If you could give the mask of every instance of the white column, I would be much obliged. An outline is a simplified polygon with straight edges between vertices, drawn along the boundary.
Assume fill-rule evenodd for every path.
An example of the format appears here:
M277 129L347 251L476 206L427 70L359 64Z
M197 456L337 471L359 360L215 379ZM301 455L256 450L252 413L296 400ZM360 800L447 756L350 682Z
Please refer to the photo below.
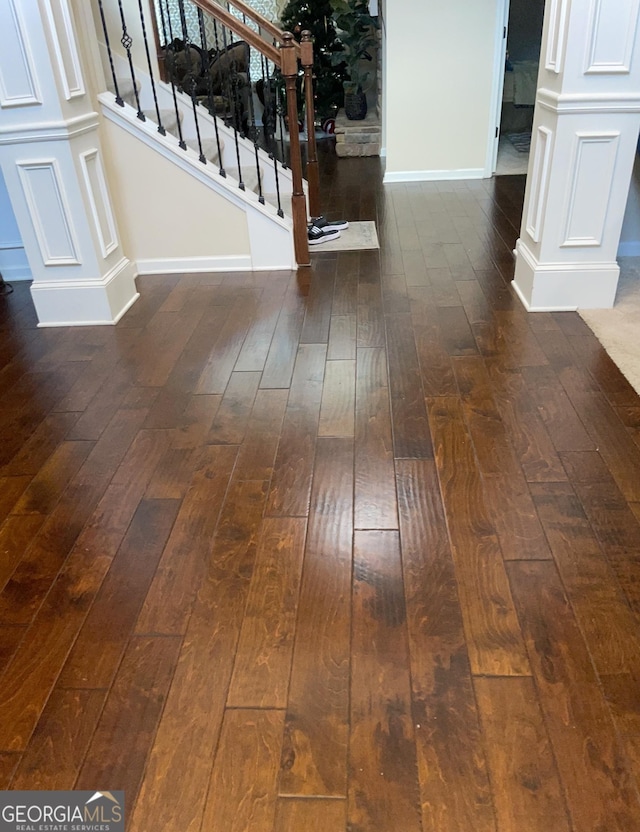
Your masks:
M640 125L640 58L637 41L640 0L547 0L531 156L525 198L521 236L516 245L516 265L514 285L526 307L533 311L612 307L619 275L616 257Z
M68 0L40 0L26 3L21 0L0 0L0 163L34 279L31 291L41 326L96 324L114 324L137 298L133 266L123 253L102 162L98 114L94 111L86 82L77 42L72 9Z

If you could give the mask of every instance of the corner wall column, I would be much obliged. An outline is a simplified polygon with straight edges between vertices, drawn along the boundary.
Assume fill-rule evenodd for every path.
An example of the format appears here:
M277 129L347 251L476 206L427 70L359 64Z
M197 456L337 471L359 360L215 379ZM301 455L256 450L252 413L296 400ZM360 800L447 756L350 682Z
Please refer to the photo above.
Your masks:
M531 151L520 238L516 245L516 264L514 285L525 306L532 311L612 307L620 274L616 258L640 126L640 58L637 41L640 0L547 0Z
M123 254L102 161L98 114L94 110L86 83L77 40L72 6L69 0L40 0L30 3L6 0L0 5L0 162L33 277L32 294L40 326L114 324L137 298L133 265Z

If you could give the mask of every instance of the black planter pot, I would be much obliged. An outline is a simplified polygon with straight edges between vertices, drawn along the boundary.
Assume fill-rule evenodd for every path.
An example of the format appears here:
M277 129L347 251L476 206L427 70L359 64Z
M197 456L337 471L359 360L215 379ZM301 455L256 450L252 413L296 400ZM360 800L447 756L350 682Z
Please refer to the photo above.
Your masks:
M363 120L367 114L367 100L364 92L356 92L354 93L345 93L344 102L345 116L350 120Z

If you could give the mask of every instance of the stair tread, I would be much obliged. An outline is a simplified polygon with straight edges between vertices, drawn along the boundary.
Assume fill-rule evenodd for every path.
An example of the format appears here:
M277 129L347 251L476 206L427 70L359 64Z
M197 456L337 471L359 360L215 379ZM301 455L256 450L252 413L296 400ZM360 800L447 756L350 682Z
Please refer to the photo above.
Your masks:
M202 152L207 160L218 165L220 164L217 143L215 139L202 139ZM188 139L186 142L187 146L199 154L200 152L200 148L197 139ZM224 148L224 144L222 140L220 140L220 146L222 150Z

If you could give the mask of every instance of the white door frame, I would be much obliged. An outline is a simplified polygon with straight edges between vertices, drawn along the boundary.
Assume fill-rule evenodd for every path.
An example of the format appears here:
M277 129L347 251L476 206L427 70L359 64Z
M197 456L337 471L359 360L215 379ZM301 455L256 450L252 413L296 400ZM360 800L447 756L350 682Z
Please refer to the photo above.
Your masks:
M486 178L492 177L496 170L499 140L499 132L501 116L508 28L510 5L510 0L499 0L497 5L496 29L494 55L494 68L492 94L493 103L489 125L489 135L487 145L487 155L484 174Z

